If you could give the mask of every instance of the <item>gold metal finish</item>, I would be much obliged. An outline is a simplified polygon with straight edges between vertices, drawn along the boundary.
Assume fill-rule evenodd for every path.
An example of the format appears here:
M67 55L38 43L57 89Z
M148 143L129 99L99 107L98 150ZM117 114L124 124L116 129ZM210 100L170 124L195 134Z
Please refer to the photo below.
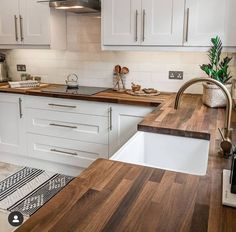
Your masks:
M232 105L232 98L230 93L226 87L223 84L216 80L209 78L195 78L187 82L181 87L177 93L175 100L175 104L174 108L177 109L179 105L180 99L185 90L190 86L196 83L203 82L209 82L218 86L223 92L225 96L227 101L226 111L225 126L224 131L225 132L221 133L222 139L223 140L220 145L223 151L225 156L228 156L231 151L232 147L232 143L230 138L231 130L231 123Z

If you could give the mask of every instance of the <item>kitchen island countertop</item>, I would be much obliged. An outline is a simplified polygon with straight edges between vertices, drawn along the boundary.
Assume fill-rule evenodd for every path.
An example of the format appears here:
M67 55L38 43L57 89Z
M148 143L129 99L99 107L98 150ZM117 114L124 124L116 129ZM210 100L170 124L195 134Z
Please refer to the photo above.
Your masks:
M142 231L146 232L151 231L208 231L213 232L236 231L236 209L223 206L221 202L222 194L222 170L230 167L230 161L224 158L218 153L220 137L217 128L224 126L225 109L212 109L202 105L200 95L184 95L179 111L173 111L174 96L172 94L170 99L161 105L138 125L140 130L168 134L178 130L181 136L196 130L203 131L210 139L210 147L207 174L203 176L197 176L123 163L115 161L100 159L96 161L87 169L37 212L17 230L17 232L34 231L53 231L57 232L72 231L94 232L101 231ZM233 141L236 142L236 112L234 111L232 117Z

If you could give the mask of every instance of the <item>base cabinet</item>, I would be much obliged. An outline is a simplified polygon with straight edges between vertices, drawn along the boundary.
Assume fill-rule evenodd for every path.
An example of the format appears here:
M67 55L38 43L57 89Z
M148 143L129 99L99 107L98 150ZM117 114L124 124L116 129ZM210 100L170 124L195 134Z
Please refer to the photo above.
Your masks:
M154 108L96 102L73 100L54 98L30 96L14 94L2 93L0 96L0 106L1 110L0 121L0 161L21 165L25 165L50 171L55 171L67 174L73 173L77 175L86 168L98 158L103 158L107 159L115 153L137 130L137 125L147 114L151 112Z
M37 159L42 159L48 161L67 165L80 167L82 168L86 168L94 161L99 158L108 158L108 146L106 145L73 140L39 135L27 133L27 151L30 156Z
M1 111L0 118L0 152L6 152L16 154L24 154L24 134L23 130L24 124L23 125L22 104L22 96L18 95L4 94L0 94L0 107Z
M151 107L131 106L129 105L112 105L110 106L111 114L111 125L109 136L109 155L110 157L123 145L137 132L137 124L142 121L145 116L153 111L154 109L155 108Z

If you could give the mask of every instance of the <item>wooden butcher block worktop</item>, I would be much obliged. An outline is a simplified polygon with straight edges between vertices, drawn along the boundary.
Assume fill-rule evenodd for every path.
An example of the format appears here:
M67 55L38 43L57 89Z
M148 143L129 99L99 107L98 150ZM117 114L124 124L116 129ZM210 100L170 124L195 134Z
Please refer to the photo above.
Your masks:
M171 94L165 93L160 94L162 95L156 96L142 97L138 96L134 96L124 93L119 93L111 89L107 89L107 90L91 96L71 94L67 93L63 94L64 93L56 93L42 92L43 88L54 87L60 86L62 85L54 84L42 84L40 87L36 88L9 88L9 85L5 84L4 86L0 86L0 92L21 94L39 96L47 97L62 98L72 99L79 100L84 100L101 102L105 102L123 104L127 104L145 106L151 106L156 107L168 99L169 99L170 95Z
M38 232L44 231L59 232L75 231L82 232L95 232L102 231L106 232L127 231L134 232L165 231L172 232L187 231L191 232L200 231L220 232L225 231L236 231L236 209L222 206L221 200L222 196L222 168L229 168L230 162L218 155L220 137L217 130L218 127L222 128L224 124L225 109L212 109L202 106L200 96L192 95L185 95L178 111L173 111L174 96L161 105L140 124L139 129L156 132L171 133L178 130L181 136L196 130L201 131L207 136L211 135L208 167L206 176L196 176L118 162L100 159L96 161L78 177L52 199L19 228L17 232L33 231ZM236 112L234 111L232 117L233 141L236 142Z

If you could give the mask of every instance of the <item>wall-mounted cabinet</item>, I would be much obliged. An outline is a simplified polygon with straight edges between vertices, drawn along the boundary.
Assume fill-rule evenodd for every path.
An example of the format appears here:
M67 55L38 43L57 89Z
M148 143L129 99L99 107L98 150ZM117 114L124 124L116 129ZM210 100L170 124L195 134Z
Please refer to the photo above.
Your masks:
M125 48L125 46L132 48L164 47L177 47L181 48L196 47L208 47L210 44L210 39L217 35L221 37L225 47L236 47L236 25L234 17L234 13L236 10L236 2L233 0L209 0L207 1L201 0L117 0L103 0L102 9L102 39L104 48L115 47Z
M56 41L53 37L57 36L57 40L63 40L63 42L56 42L56 44L60 44L61 48L65 48L66 40L66 17L64 12L59 12L51 11L48 4L41 4L36 1L38 0L14 0L10 1L6 0L2 0L0 3L0 48L12 48L32 46L45 46L52 47L54 46L53 41ZM57 26L54 17L56 17L60 27ZM58 17L59 13L61 18L60 20Z
M184 16L184 0L173 1L171 0L120 0L104 0L103 5L103 23L104 35L103 39L104 45L181 45L183 38L182 39Z
M187 46L210 46L210 38L214 37L217 35L221 37L223 41L225 35L224 31L226 12L226 5L225 3L229 0L206 0L208 1L202 0L186 0L186 26L185 39L184 44ZM236 40L235 43L236 46Z

